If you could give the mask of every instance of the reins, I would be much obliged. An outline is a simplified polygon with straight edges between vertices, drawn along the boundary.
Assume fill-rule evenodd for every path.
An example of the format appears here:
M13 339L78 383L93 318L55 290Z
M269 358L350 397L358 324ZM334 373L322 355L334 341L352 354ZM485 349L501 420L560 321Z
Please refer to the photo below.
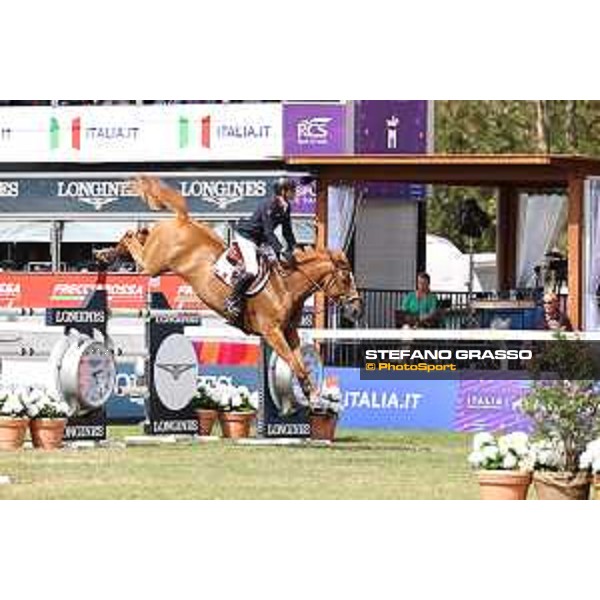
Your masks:
M335 281L335 270L350 272L351 274L351 269L347 267L341 268L337 268L333 262L333 271L327 275L327 281L325 284L321 284L313 278L302 268L297 263L294 271L290 270L288 276L295 272L299 273L312 285L309 291L309 295L316 292L323 292L326 296L328 291ZM318 314L325 312L326 308L319 310L315 310L314 314ZM342 302L350 300L347 296L342 296L341 299Z

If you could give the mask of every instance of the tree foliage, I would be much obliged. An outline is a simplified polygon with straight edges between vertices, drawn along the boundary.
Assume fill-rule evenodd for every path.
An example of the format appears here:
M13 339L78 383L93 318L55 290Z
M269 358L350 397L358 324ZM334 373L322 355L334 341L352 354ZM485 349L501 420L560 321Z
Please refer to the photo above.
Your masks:
M441 153L538 153L600 155L600 101L561 101L557 100L511 101L453 101L435 102L435 152ZM461 205L467 197L475 198L491 217L491 225L482 238L475 243L474 251L495 251L496 210L496 190L490 189L434 186L432 201L428 205L428 231L448 238L463 251L469 251L468 239L459 233L459 216Z

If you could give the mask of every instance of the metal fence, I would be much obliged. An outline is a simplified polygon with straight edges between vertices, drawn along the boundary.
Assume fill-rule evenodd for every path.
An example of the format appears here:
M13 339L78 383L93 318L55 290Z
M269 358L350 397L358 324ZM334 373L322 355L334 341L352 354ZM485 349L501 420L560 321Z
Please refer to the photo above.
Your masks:
M385 290L359 289L359 293L363 299L365 312L364 327L371 329L387 329L396 327L396 311L401 307L404 297L414 290ZM442 327L454 329L466 327L468 319L469 294L465 292L436 292L439 304L444 311L444 316L442 320ZM333 306L328 314L328 328L343 328L347 326L338 308Z
M443 315L440 321L440 328L447 329L485 328L482 313L470 309L470 300L481 300L497 298L496 292L478 292L471 294L471 299L468 292L435 292ZM365 318L362 327L370 329L391 329L396 328L396 311L402 306L402 302L405 296L415 290L390 290L358 289L364 303ZM328 312L327 327L335 329L350 327L343 317L338 307L332 305ZM519 300L534 300L541 305L541 294L538 290L519 290L514 293ZM560 295L561 311L566 312L567 295Z

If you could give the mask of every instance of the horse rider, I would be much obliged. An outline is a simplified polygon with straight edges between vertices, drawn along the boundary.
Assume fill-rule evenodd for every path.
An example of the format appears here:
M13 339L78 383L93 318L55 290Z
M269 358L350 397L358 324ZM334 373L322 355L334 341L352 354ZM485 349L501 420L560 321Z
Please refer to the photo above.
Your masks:
M294 261L293 251L297 243L293 232L291 218L291 205L296 193L296 181L286 178L279 178L274 187L274 195L263 201L257 208L251 217L239 221L234 228L234 240L238 245L243 258L244 267L245 271L236 284L231 295L226 302L225 308L232 317L237 319L242 315L245 304L245 294L257 275L258 271L257 248L264 244L270 247L278 259L290 264ZM275 234L275 229L281 225L282 233L287 245L285 250Z

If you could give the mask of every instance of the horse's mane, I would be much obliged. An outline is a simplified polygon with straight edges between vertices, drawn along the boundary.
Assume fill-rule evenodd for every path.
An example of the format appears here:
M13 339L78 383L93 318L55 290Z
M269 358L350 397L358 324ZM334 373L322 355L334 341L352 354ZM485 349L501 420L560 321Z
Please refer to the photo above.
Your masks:
M295 254L297 263L301 265L325 258L329 258L337 267L349 267L350 264L345 254L340 250L317 250L312 246L305 246Z
M322 253L317 252L315 248L311 246L305 246L295 253L296 260L299 264L303 264L314 260L320 257Z

